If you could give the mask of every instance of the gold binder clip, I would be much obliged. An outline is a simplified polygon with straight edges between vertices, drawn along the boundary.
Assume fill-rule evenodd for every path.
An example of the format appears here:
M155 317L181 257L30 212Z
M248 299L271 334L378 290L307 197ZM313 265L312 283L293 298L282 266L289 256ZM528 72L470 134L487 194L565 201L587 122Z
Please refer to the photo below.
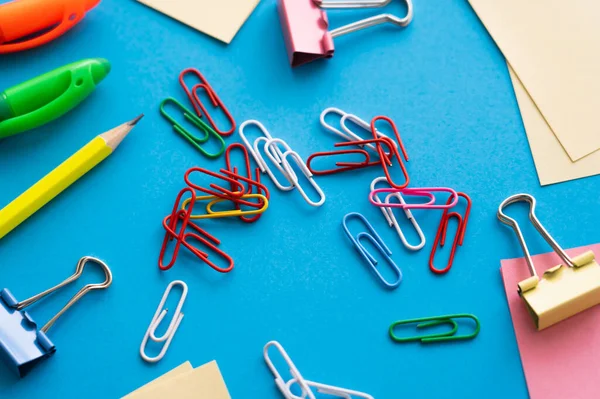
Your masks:
M588 251L573 258L569 257L542 225L535 215L536 199L528 194L516 194L506 199L500 204L497 216L501 222L513 228L519 240L532 276L522 281L518 285L519 292L533 318L538 330L544 329L600 303L600 268L592 251ZM565 263L549 269L544 273L541 280L538 276L522 233L516 221L504 214L503 209L507 206L517 202L526 202L530 204L529 218L536 229Z

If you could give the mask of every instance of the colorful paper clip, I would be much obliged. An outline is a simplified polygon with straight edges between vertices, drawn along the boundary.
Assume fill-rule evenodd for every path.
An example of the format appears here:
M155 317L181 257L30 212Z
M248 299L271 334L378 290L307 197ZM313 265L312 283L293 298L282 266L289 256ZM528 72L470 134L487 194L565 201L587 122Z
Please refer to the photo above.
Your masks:
M190 110L185 107L178 101L170 97L164 100L160 105L160 112L165 119L170 122L173 127L174 131L181 135L201 153L208 158L214 159L222 155L226 147L225 143L222 137ZM167 103L171 103L181 111L185 119L194 125L201 132L205 134L201 137L197 136L190 132L165 111L165 106ZM205 150L201 144L204 144L209 141L211 135L218 141L220 148L218 152L214 153L210 153Z
M413 11L412 0L403 0L407 6L407 14L402 18L389 14L382 14L368 18L328 31L329 25L327 14L323 9L332 8L351 9L383 7L389 4L392 0L344 1L320 0L278 0L278 9L284 38L291 66L295 67L322 58L331 58L334 53L334 38L383 23L390 23L405 28L411 21L413 17Z
M247 210L236 209L220 211L214 211L212 206L225 201L231 201L238 205L237 199L225 199L214 196L196 196L196 200L199 201L210 200L206 206L206 214L193 214L189 217L192 219L211 219L229 217L241 217L253 215L259 215L263 213L267 210L270 201L264 195L258 194L245 194L239 199L256 199L260 200L259 208L255 209ZM188 198L182 203L182 208L186 209L192 198Z
M236 130L236 123L228 109L225 106L219 97L201 73L196 68L189 68L182 71L179 77L179 81L195 110L198 116L201 118L205 115L208 122L215 132L222 136L229 136ZM226 131L221 130L217 127L215 122L198 96L198 90L204 90L208 96L214 108L218 108L222 110L230 125L230 129ZM185 77L187 74L191 74L197 77L201 83L194 85L190 90L185 81Z
M255 140L253 147L254 147L254 151L263 167L263 171L266 172L271 180L280 191L290 191L295 188L290 175L289 177L283 165L283 153L278 146L279 143L283 146L285 151L291 151L291 147L284 141L280 139L268 138L264 137L260 137ZM260 146L264 143L263 148L266 154L276 168L284 177L288 185L281 183L265 160L260 151Z
M235 198L239 198L245 194L246 188L237 179L202 168L198 167L191 167L184 175L184 180L189 187L209 195L225 199ZM212 183L208 186L214 190L211 190L193 182L189 175L196 174L209 176L217 178L229 183L230 186L237 187L237 189L233 188L234 191L228 189Z
M399 134L396 124L390 118L383 116L377 116L371 120L371 131L373 135L373 142L376 143L378 153L384 173L391 187L398 189L402 189L408 186L410 179L397 147L392 139L379 137L377 132L376 125L378 121L383 121L388 123L392 129L398 145L405 160L408 162L409 160L407 153ZM397 184L392 180L388 165L385 161L389 159L387 154L382 150L382 142L389 142L388 147L393 153L398 161L404 177L405 182L402 184ZM369 139L363 142L371 142Z
M352 399L356 398L369 399L374 399L373 396L361 392L305 380L302 376L290 357L280 343L276 341L270 341L265 346L263 350L263 354L265 362L275 378L275 384L285 399L316 399L313 388L319 393L343 399ZM292 377L289 381L285 381L275 366L268 353L270 347L275 347L287 365ZM298 385L302 395L300 397L291 392L294 385Z
M387 289L396 289L402 281L402 274L401 270L394 262L391 257L392 253L373 227L363 215L359 213L353 212L344 216L342 224L345 232L347 236L355 248L370 267L372 272L377 276L379 280ZM364 246L360 240L364 238L371 242L381 254L382 254L396 276L396 280L390 282L385 279L379 271L377 267L378 262L375 258ZM357 218L362 221L369 231L367 232L361 232L355 236L349 230L347 223L350 218Z
M462 246L469 217L472 203L470 197L466 194L458 191L457 196L465 199L467 203L466 209L463 217L458 212L449 212L449 208L444 210L436 235L434 243L430 254L429 265L431 271L437 274L442 274L446 273L451 269L458 246ZM457 230L452 246L448 262L444 269L437 269L434 264L435 256L438 246L443 247L446 241L447 231L449 222L452 218L456 219L458 223ZM450 203L452 199L451 196L446 203Z
M406 248L413 251L419 251L426 243L426 239L422 230L412 213L409 209L403 209L405 216L414 228L420 240L419 244L415 245L410 244L406 238L394 213L392 208L382 207L380 209L390 227L394 227L401 241ZM372 192L376 189L376 185L381 182L387 182L387 178L383 176L374 179L372 182L370 187ZM398 199L399 203L406 203L400 193L394 193L390 196L394 196ZM381 203L381 201L378 197L374 197L376 202Z
M0 293L0 358L6 363L8 367L21 377L25 375L41 361L55 353L56 348L47 335L48 330L52 327L59 318L86 294L90 291L104 289L110 286L112 282L112 274L108 266L97 258L87 256L80 259L77 264L75 273L61 283L26 300L19 302L8 289L3 289ZM32 317L23 309L37 302L52 293L77 280L82 274L87 263L93 263L100 266L106 277L104 282L97 284L88 284L78 291L66 305L40 329Z
M323 191L314 179L312 174L298 153L294 151L288 150L282 155L282 164L285 171L285 175L289 177L292 184L298 191L308 204L315 207L320 207L326 201L326 197ZM300 183L298 178L287 158L292 158L299 169L319 196L319 201L312 201ZM270 152L268 155L271 158Z
M480 331L480 323L477 317L471 314L453 314L455 315L438 316L412 319L393 322L389 329L389 334L392 340L399 343L418 341L422 343L428 343L452 341L463 340L469 340L475 338ZM448 325L453 328L449 331L424 335L418 335L410 337L399 337L395 334L395 330L399 325L416 324L417 330L440 325ZM459 327L455 319L472 319L475 323L475 329L471 334L457 335Z
M140 347L140 356L147 362L154 363L160 361L165 355L184 316L181 310L187 296L188 288L185 282L177 280L170 283L167 287L149 326L145 334ZM164 306L171 290L177 285L181 286L182 293L172 319L165 333L160 337L156 337L156 332L168 311ZM158 355L154 357L150 357L146 355L145 351L148 340L149 339L156 343L164 343L162 348Z
M254 141L254 145L250 143L245 134L244 131L248 126L256 126L261 132L263 138L268 139L274 139L262 123L256 120L248 120L243 122L239 128L239 133L240 137L260 169L263 174L267 172L265 163L263 158L257 152L255 149L255 146L258 139ZM276 149L276 158L280 164L282 152Z
M450 188L434 187L432 188L408 188L402 189L388 188L376 189L372 191L369 196L369 201L374 205L378 207L410 209L449 209L455 206L458 202L458 195L456 191ZM421 203L407 203L406 201L397 203L390 202L395 193L400 193L404 197L408 196L413 197L426 198L429 202ZM436 204L436 198L434 193L450 193L450 200L445 204ZM389 194L383 204L377 197L383 193Z
M370 158L370 154L365 150L361 149L344 149L346 150L318 152L308 156L306 165L311 173L318 176L323 175L335 174L342 172L360 169L367 167L380 165L379 160L372 162ZM313 160L320 158L327 158L345 155L349 155L350 154L360 154L364 159L358 162L336 162L336 168L323 170L316 170L312 165ZM338 143L334 146L338 147L346 143Z
M542 225L535 214L536 201L534 197L528 194L516 194L506 199L500 204L497 216L501 222L513 228L518 238L532 276L518 283L518 290L520 295L524 300L538 330L542 330L592 307L600 304L600 267L595 259L595 254L591 251L587 251L573 258L566 253ZM517 221L504 214L504 209L509 205L518 202L526 202L530 205L529 218L535 228L561 259L564 263L547 270L540 280L523 235Z

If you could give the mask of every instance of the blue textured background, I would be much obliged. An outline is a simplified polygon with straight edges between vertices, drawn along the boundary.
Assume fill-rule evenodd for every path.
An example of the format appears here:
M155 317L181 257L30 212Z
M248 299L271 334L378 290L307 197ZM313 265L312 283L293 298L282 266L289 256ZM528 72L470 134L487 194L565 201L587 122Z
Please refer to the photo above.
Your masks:
M233 398L280 398L262 358L262 346L273 338L282 342L306 378L368 392L378 399L408 397L527 398L526 386L498 268L501 258L522 256L513 234L496 221L496 207L508 195L525 190L538 197L540 218L566 248L599 241L597 177L544 188L539 186L504 60L466 1L415 0L415 20L406 30L382 27L338 39L336 57L293 70L288 65L274 1L263 0L231 45L224 45L131 0L106 0L67 36L40 49L0 58L0 87L6 88L74 60L102 56L112 61L113 71L88 100L63 118L37 130L0 142L0 207L11 200L96 135L143 112L147 116L113 156L0 242L0 284L23 300L72 274L76 260L88 254L103 258L112 268L115 282L108 291L91 293L49 331L59 352L20 381L5 370L0 373L0 397L107 398L121 396L188 359L196 366L217 359ZM272 192L271 207L259 222L250 226L233 221L205 222L206 228L222 240L222 248L236 259L234 272L222 275L184 255L171 271L159 272L156 261L164 232L160 223L183 184L183 172L194 165L220 169L224 160L207 161L172 131L158 113L158 103L167 96L185 99L177 81L178 72L191 65L202 71L239 122L257 118L306 158L310 153L330 148L335 140L320 128L317 117L325 107L336 106L366 118L381 114L395 118L410 156L409 170L414 186L449 186L470 194L474 203L466 238L450 273L439 278L428 271L427 260L441 212L414 211L429 240L426 249L414 254L404 249L379 212L366 199L368 185L378 170L317 178L328 197L322 209L312 209L295 193ZM394 252L393 259L403 268L405 280L397 291L382 290L345 238L339 222L351 210L365 213ZM397 319L466 312L480 316L482 333L473 341L439 345L393 344L387 336L388 324ZM168 282L181 278L190 286L184 319L166 357L156 365L145 364L138 355L139 344ZM74 285L30 309L36 320L45 321L77 290ZM333 27L354 18L355 12L329 12ZM549 250L526 228L534 253ZM100 275L90 272L83 280L96 281ZM396 4L391 12L403 12Z

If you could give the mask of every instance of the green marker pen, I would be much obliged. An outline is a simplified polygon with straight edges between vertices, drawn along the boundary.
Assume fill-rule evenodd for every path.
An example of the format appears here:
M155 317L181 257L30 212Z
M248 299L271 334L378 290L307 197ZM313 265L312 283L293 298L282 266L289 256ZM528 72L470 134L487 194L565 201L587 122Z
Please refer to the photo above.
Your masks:
M64 66L30 80L8 89L0 94L0 139L8 137L41 126L58 118L74 108L92 93L98 83L104 79L110 71L110 63L104 59L97 58L84 60Z

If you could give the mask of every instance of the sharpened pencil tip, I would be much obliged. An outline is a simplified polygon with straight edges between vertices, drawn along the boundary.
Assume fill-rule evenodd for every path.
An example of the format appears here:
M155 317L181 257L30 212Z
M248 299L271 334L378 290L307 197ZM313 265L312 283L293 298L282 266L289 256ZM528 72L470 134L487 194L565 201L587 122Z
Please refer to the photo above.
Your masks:
M129 122L129 125L132 126L136 125L144 116L144 114L142 114L140 115L133 120Z

